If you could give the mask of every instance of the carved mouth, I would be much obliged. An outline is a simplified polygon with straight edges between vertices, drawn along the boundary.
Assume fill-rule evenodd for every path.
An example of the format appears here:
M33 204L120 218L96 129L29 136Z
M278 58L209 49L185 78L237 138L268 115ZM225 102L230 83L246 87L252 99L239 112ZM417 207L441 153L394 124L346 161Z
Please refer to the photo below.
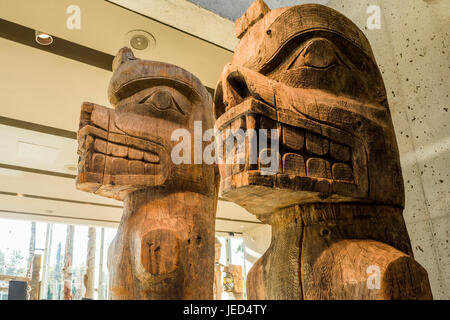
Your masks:
M100 193L106 196L121 198L125 192L143 186L153 187L164 183L170 166L166 149L160 143L128 135L115 126L115 110L100 106L86 103L82 107L82 113L78 135L78 152L79 156L77 185L79 189Z
M118 143L110 142L94 135L86 134L82 139L79 148L79 153L82 157L84 152L91 151L92 153L92 168L94 172L103 172L107 162L111 166L112 172L119 174L150 174L154 173L154 165L158 165L160 162L160 158L158 154L147 150L131 147Z
M227 127L223 127L222 130L239 128L244 130L248 129L246 126L248 118L255 128L264 129L268 130L268 140L267 145L270 147L271 143L270 134L270 129L278 129L280 134L279 139L279 150L277 171L273 173L301 176L307 176L313 178L321 178L354 182L352 155L352 147L329 139L304 129L281 123L277 123L268 117L255 113L250 113L245 116L232 120ZM245 157L245 163L234 167L232 171L234 174L244 170L260 170L268 169L270 165L265 165L261 163L261 154L267 150L269 157L271 152L270 148L261 151L259 155L257 164L251 164L249 155ZM247 138L247 154L251 149L251 140ZM224 163L227 156L236 156L236 154L228 154L224 152ZM224 139L224 146L223 150L226 150L226 140Z
M217 119L216 126L224 134L228 130L268 129L268 138L270 138L270 129L278 129L279 137L279 153L276 157L268 152L272 159L278 159L278 170L271 175L263 174L263 169L267 169L271 164L263 165L261 159L261 154L264 150L260 151L257 163L251 164L250 157L251 143L255 143L256 139L251 139L246 136L245 164L220 165L222 179L221 184L222 196L233 198L233 202L239 197L236 190L242 187L254 186L269 187L278 203L293 201L291 192L298 192L295 196L297 200L322 201L326 199L332 201L350 200L354 196L367 194L367 173L365 168L366 160L365 150L360 141L352 135L342 130L296 115L285 113L251 97L230 109ZM289 191L277 192L279 188L289 189ZM269 149L272 141L268 140L267 145ZM235 157L238 149L235 145ZM231 156L225 153L224 157Z

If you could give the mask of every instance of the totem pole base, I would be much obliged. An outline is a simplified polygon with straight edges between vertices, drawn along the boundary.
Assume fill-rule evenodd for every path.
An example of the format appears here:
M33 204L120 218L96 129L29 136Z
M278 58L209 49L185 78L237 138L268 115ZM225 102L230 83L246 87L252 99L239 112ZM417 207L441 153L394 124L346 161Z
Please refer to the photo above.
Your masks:
M247 287L249 299L306 299L310 300L331 299L432 299L427 273L413 258L408 235L402 216L402 209L385 206L354 204L311 204L286 208L276 212L267 220L272 226L272 241L268 250L255 264L248 274Z
M109 249L108 256L108 267L110 271L110 299L213 299L212 285L214 276L214 230L216 203L216 199L192 192L174 193L168 193L152 189L139 191L129 194L124 203L124 214L116 236Z

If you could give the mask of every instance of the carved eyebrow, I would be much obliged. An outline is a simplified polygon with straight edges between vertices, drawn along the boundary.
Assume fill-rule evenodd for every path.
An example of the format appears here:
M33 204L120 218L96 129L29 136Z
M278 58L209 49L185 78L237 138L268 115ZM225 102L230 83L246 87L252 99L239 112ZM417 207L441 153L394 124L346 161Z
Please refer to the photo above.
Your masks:
M151 93L151 94L147 95L142 99L139 102L139 104L149 103L155 108L160 111L164 111L172 109L177 111L183 115L185 117L185 113L179 105L174 97L168 91L164 90L157 90L157 91ZM152 100L156 94L163 94L168 95L168 96L170 100L168 108L162 108L154 101L152 101Z

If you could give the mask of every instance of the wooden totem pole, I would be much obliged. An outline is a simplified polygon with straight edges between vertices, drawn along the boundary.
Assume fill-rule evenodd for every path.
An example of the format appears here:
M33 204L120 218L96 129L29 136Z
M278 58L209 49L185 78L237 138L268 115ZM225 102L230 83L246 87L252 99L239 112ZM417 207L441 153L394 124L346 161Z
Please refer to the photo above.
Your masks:
M110 295L111 299L212 299L213 295L215 237L214 232L218 185L218 172L215 165L182 163L177 165L172 162L171 155L172 148L180 141L172 141L172 133L178 129L185 129L193 137L194 121L201 121L203 131L214 126L211 97L199 80L188 72L176 66L160 62L136 59L130 49L122 48L113 61L113 72L108 91L109 99L114 109L90 103L82 103L79 133L79 157L77 189L124 201L124 213L116 236L109 249L108 256Z
M362 32L348 19L336 11L321 5L302 5L270 10L263 1L257 0L236 23L237 36L240 40L230 64L226 65L217 86L214 99L215 126L221 130L246 129L244 164L220 164L221 196L242 206L272 227L272 241L267 251L255 264L247 276L248 299L432 299L426 270L415 261L402 213L404 206L404 189L398 149L383 80L368 41ZM265 143L273 148L258 151L253 162L251 151L262 143L260 134L255 140L249 132L260 129L277 129L277 134ZM266 163L260 159L270 154L278 170L272 172L264 171Z

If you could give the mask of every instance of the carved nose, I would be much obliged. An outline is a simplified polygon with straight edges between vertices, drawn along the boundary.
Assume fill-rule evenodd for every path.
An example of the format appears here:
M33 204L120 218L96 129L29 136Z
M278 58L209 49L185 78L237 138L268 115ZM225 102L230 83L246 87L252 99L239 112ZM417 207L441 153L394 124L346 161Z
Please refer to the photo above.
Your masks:
M224 70L216 88L214 100L214 114L216 119L231 108L239 104L248 98L252 97L273 106L275 102L274 99L273 84L270 79L260 73L241 66L239 67L232 67L231 65L227 65Z
M231 108L236 105L242 102L246 98L250 96L250 92L245 78L241 73L237 71L233 71L227 75L224 81L223 93L223 97L226 105L226 109Z
M221 78L216 88L214 100L214 114L217 120L220 115L224 113L231 108L240 103L244 100L251 95L248 86L246 79L243 74L236 69L232 70L225 68Z

